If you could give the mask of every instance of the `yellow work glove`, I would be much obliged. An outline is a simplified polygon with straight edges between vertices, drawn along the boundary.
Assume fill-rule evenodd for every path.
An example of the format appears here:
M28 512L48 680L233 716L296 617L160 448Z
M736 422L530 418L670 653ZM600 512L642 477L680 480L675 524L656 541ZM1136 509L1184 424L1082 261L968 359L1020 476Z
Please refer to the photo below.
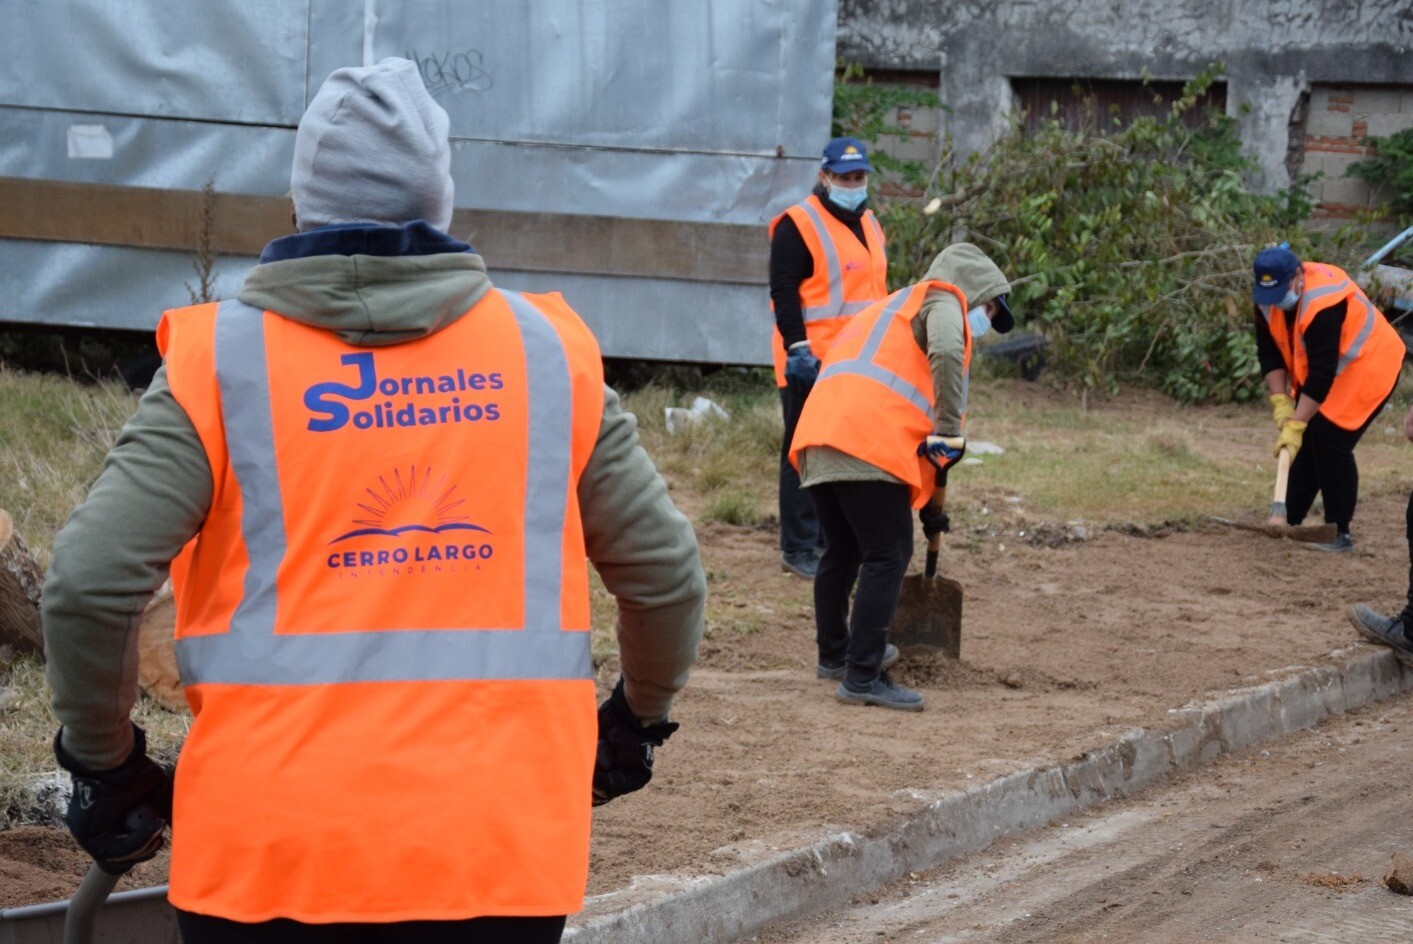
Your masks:
M1282 448L1289 448L1292 460L1297 455L1302 444L1303 436L1307 426L1306 422L1291 419L1285 422L1282 427L1273 453L1277 456Z
M1295 410L1295 401L1287 395L1282 393L1269 395L1273 410L1273 417L1278 430L1282 428L1287 421L1293 417Z

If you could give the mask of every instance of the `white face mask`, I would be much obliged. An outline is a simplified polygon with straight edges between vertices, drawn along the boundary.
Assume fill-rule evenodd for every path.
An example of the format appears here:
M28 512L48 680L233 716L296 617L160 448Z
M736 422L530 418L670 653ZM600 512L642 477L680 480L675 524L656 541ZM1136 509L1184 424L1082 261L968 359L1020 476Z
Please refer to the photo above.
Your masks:
M967 312L967 316L973 340L981 337L989 331L991 322L984 305L972 308Z
M1299 303L1300 295L1291 287L1278 305L1283 309L1290 309L1295 307Z
M833 184L828 184L829 200L844 209L854 211L867 199L867 184L856 187L845 187Z

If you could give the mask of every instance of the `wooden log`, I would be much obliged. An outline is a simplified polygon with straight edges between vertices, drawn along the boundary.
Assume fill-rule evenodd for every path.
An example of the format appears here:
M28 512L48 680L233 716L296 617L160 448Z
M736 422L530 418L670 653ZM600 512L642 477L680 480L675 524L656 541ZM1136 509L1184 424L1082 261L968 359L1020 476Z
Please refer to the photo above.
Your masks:
M159 590L144 612L139 629L139 681L144 692L164 707L173 711L184 712L189 710L180 680L174 645L174 633L176 613L175 602L168 583Z
M0 644L9 643L22 652L43 652L43 640L39 608L43 579L43 573L16 529L12 517L6 512L0 509Z

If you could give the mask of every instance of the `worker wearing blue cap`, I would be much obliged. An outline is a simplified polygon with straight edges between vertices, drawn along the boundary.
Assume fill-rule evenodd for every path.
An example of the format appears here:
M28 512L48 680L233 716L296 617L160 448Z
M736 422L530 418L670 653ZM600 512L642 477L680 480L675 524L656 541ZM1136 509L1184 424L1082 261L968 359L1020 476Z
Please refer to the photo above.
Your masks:
M867 204L871 167L865 145L854 137L831 139L823 149L816 186L807 198L774 218L770 225L769 283L775 325L772 347L776 384L780 391L785 428L780 461L779 504L781 560L783 571L812 580L818 569L820 533L813 506L788 458L788 449L798 418L830 345L850 318L887 294L883 230Z
M1358 472L1353 453L1358 441L1393 392L1405 352L1402 340L1371 301L1343 270L1331 265L1301 261L1285 244L1264 248L1254 260L1254 321L1259 363L1267 385L1279 434L1274 451L1288 450L1292 456L1286 501L1289 524L1301 524L1317 494L1323 496L1325 521L1337 525L1335 541L1312 546L1328 551L1353 551L1354 545L1350 530L1357 500Z

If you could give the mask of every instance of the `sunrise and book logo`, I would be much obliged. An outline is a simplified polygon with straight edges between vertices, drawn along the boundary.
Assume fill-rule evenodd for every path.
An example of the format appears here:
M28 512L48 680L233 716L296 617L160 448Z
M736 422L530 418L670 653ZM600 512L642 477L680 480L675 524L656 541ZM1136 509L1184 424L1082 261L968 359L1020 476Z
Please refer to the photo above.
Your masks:
M377 482L366 486L356 503L357 512L351 523L354 527L332 539L330 545L356 541L360 550L344 549L330 554L325 563L332 569L484 560L492 556L495 547L485 539L469 540L473 533L491 535L490 529L470 521L465 500L457 495L457 484L430 468L409 467L377 476Z

